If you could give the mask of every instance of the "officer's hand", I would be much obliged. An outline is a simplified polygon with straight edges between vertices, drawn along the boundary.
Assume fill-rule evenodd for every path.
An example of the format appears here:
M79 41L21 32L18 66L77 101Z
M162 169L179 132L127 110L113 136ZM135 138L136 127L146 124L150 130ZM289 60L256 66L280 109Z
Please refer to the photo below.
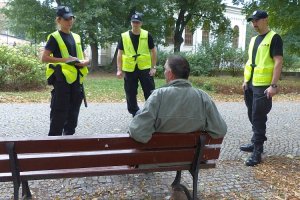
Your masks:
M122 70L117 70L116 76L118 77L116 78L120 78L118 79L122 78Z
M276 90L278 89L271 86L270 86L263 92L266 94L267 98L271 98L275 95L276 95L278 91Z
M69 61L74 61L79 59L76 57L70 56L66 59Z
M69 56L68 58L62 58L62 62L68 63L67 62L77 61L79 59L76 57Z
M151 68L149 74L151 76L155 76L156 70L155 68Z
M243 90L244 91L248 89L248 87L247 82L243 82L242 86Z
M88 65L89 64L89 60L80 60L80 62L75 64L75 66L79 67L80 68Z

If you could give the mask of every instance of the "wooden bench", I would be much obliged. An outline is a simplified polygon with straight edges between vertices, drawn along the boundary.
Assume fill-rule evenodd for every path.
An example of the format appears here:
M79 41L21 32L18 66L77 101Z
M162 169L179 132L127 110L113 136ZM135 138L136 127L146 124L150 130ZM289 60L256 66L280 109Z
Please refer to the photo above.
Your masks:
M108 134L95 137L66 136L34 138L6 139L0 142L0 182L13 182L14 188L14 200L19 199L19 188L22 184L22 197L31 197L31 193L28 184L29 180L53 179L62 178L115 175L154 172L173 171L177 171L172 187L182 187L187 195L188 199L197 199L197 190L199 169L210 168L214 168L219 155L222 139L212 139L207 133L194 132L196 133L155 133L149 143L145 144L136 142L126 134ZM189 170L193 180L193 191L191 195L186 187L180 184L181 170ZM140 168L136 166L147 164L157 164L159 163L178 163L171 166L165 166L151 165L147 168Z

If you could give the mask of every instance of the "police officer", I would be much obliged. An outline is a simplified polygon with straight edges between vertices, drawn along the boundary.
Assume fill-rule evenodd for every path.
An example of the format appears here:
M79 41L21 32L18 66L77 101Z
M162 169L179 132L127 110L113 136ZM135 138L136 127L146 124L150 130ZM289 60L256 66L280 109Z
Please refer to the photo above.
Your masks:
M245 163L248 166L254 166L261 163L261 155L263 151L263 143L267 140L266 133L266 129L267 115L270 111L272 107L272 98L278 91L278 86L277 84L281 74L283 58L283 43L281 38L278 34L271 30L269 30L268 23L268 15L266 11L261 10L257 10L246 20L249 22L251 21L254 28L259 34L251 39L249 46L248 55L249 57L244 70L244 81L243 86L245 103L248 110L248 117L252 125L253 135L250 144L247 144L240 146L240 150L252 153Z
M139 80L143 91L145 100L147 100L151 93L151 91L155 89L155 86L153 77L156 72L156 63L157 55L152 36L147 30L141 29L142 23L142 17L138 14L134 14L131 18L131 23L132 29L128 31L121 34L121 39L118 44L117 65L117 77L120 78L122 77L122 73L124 72L124 87L126 95L127 104L127 108L129 112L134 116L139 109L137 102L137 96L138 82Z
M56 20L59 30L54 32L49 35L42 57L42 61L48 63L46 73L47 79L49 84L53 85L54 88L51 92L51 100L50 125L49 136L68 135L73 135L77 126L79 112L83 97L82 84L84 79L88 72L87 65L89 64L89 60L85 59L81 43L81 37L71 31L75 18L70 8L66 6L59 6L56 13L57 15Z

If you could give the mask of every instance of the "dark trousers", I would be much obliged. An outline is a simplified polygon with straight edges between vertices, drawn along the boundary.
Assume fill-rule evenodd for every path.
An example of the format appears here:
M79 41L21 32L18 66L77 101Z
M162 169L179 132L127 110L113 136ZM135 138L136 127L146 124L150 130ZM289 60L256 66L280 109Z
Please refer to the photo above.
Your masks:
M150 69L140 70L137 68L132 72L125 72L124 81L124 87L126 95L127 104L127 108L129 112L130 113L134 116L139 109L137 102L138 86L138 82L139 80L143 91L145 100L147 100L151 93L155 88L155 85L153 77L149 75Z
M79 81L79 75L75 82L71 84L67 83L64 76L61 71L61 67L57 66L53 75L51 75L55 77L51 77L54 88L51 92L51 103L50 108L51 106L50 119L50 125L49 136L69 135L73 135L77 126L79 112L81 104L83 99L82 86Z
M244 98L248 111L248 117L252 125L253 135L251 141L254 144L261 145L267 140L266 133L266 129L267 115L270 111L272 107L272 98L267 98L266 94L263 92L269 87L267 86L260 86L258 87L254 86L250 83L249 82L247 90L244 91Z

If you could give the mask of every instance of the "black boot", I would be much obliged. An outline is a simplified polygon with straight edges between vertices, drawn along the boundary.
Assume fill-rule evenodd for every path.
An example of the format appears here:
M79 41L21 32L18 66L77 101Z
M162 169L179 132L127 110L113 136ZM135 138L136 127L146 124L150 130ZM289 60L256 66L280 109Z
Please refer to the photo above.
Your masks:
M240 146L240 150L246 152L253 152L254 146L252 143L250 144L245 144ZM262 145L261 154L263 151L263 147Z
M246 166L254 166L261 163L261 155L263 151L263 145L254 145L253 153L251 155L247 160L245 163Z
M244 144L240 146L240 150L242 151L249 152L253 152L254 146L252 143L250 144Z

